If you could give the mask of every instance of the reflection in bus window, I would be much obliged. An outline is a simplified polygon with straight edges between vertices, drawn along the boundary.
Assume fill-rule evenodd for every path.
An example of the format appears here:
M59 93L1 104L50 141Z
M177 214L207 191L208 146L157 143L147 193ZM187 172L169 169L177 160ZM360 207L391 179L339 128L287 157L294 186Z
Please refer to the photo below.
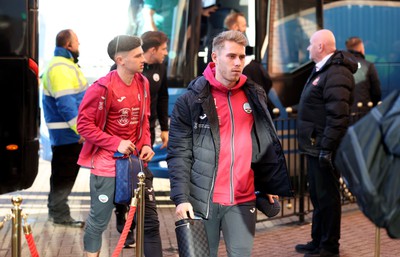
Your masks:
M167 74L168 78L177 81L181 81L182 77L183 69L185 62L187 51L186 52L189 31L188 12L188 1L183 0L163 1L147 0L143 1L131 0L130 10L131 32L128 31L128 34L133 34L140 35L149 30L160 30L167 34L169 41L169 52L167 62Z
M272 37L270 45L271 49L269 58L269 62L272 64L269 72L277 74L290 72L305 63L309 61L307 49L310 35L317 30L315 7L309 3L310 1L298 1L284 0L274 2L271 13L274 17L271 18L273 28L270 36Z
M167 1L159 0L144 0L143 12L143 17L145 21L144 24L150 27L145 30L160 30L164 32L170 40L171 37L174 19L174 16L178 2L178 0L171 0Z

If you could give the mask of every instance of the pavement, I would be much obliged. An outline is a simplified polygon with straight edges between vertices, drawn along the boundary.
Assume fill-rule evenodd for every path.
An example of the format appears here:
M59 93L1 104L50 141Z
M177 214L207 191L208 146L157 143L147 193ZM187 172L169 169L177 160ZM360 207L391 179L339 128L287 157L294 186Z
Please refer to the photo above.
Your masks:
M32 227L34 241L40 257L69 257L84 256L83 249L83 229L71 228L56 226L47 220L48 216L47 209L47 196L49 189L50 165L48 161L40 160L38 175L32 187L26 190L0 195L0 222L6 215L11 213L12 205L11 198L20 195L23 200L21 206L23 213L27 214L27 221ZM377 229L363 214L355 203L343 206L340 247L340 257L400 257L400 241L388 237L385 229ZM299 224L297 216L271 219L260 219L256 227L256 234L252 257L299 257L304 255L295 252L294 248L295 244L310 242L310 227L311 212L305 216L305 222ZM168 196L158 196L157 200L163 203L158 206L163 252L164 257L178 257L178 253L174 227L175 218L174 213L175 209L173 205L168 203ZM78 219L85 220L89 211L89 170L81 169L74 187L69 199L72 217ZM103 233L103 243L100 257L111 257L120 236L115 227L115 215L113 215L107 230ZM12 257L11 247L12 227L11 221L6 221L0 232L0 257ZM169 180L156 178L154 182L155 191L169 192ZM22 233L21 240L21 251L20 256L25 257L31 256L26 240ZM122 250L120 256L135 256L135 248ZM219 256L226 257L225 247L221 239ZM376 241L377 231L381 239Z

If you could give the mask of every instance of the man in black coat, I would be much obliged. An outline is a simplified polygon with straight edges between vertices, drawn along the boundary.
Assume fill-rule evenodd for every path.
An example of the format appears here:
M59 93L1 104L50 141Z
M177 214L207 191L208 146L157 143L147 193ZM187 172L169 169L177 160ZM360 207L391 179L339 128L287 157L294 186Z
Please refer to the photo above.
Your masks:
M346 47L349 52L353 54L355 59L358 63L358 70L354 75L355 81L354 102L352 108L352 112L364 114L367 112L381 100L381 87L377 72L374 64L366 60L365 59L365 50L363 42L360 37L351 37L346 40ZM368 103L372 103L371 107Z
M308 48L310 59L316 63L314 70L307 81L302 93L299 105L298 120L298 137L300 152L306 155L310 198L314 207L311 234L312 239L309 243L296 245L295 250L307 256L339 256L339 248L341 213L341 207L339 187L340 172L333 166L332 161L339 144L346 131L349 124L349 116L353 98L353 92L355 84L353 74L357 69L357 64L351 58L351 54L336 50L335 38L332 32L328 30L319 30L312 35Z
M175 212L177 220L199 217L203 219L207 235L211 257L217 256L221 232L230 257L242 257L251 256L255 232L256 218L256 190L265 195L272 205L278 196L293 196L283 151L267 108L267 102L264 90L242 74L245 56L245 48L248 42L243 33L231 30L223 32L214 38L212 59L203 74L189 84L188 91L177 99L171 117L167 159L171 188L171 198L177 207Z

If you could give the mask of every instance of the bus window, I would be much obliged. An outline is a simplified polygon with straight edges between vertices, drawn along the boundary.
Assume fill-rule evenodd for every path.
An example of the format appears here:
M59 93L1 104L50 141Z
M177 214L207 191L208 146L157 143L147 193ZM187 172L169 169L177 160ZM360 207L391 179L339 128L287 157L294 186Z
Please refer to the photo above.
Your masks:
M399 65L400 59L400 31L392 25L400 23L400 1L396 1L364 1L360 2L338 1L332 1L324 4L324 27L333 31L335 35L337 48L344 49L346 39L352 36L357 36L363 39L365 47L365 58L374 63L378 73L381 84L382 96L384 97L394 90L398 88L398 82L400 79L400 69Z
M270 19L272 23L270 33L271 41L270 39L269 63L271 63L269 71L273 74L278 74L290 72L309 61L307 49L309 42L309 38L317 29L315 1L298 1L284 0L282 1L271 1L271 17Z
M188 43L191 37L191 19L190 14L192 13L191 8L194 4L189 5L189 1L183 0L165 1L143 0L145 1L136 0L132 0L130 6L130 17L132 30L127 33L141 36L140 35L149 30L159 30L165 32L169 40L168 46L169 48L169 53L166 62L168 66L167 73L169 81L169 85L173 84L173 87L184 87L185 75L190 74L192 79L195 74L192 72L187 72L188 67L186 65L191 52L188 48L190 46ZM186 80L187 84L190 80Z
M186 87L192 79L201 74L209 61L209 53L212 40L215 35L224 30L224 18L232 11L241 12L245 15L248 25L246 33L251 47L255 45L255 1L224 0L216 1L205 1L203 5L201 1L188 1L184 0L168 1L159 1L161 6L158 13L149 11L149 8L153 6L155 1L147 0L141 1L137 1L131 1L131 14L134 30L131 34L135 34L140 35L146 31L154 29L154 26L149 25L157 19L168 18L162 26L155 28L161 30L169 36L169 54L167 62L168 67L167 72L169 87ZM218 9L211 13L209 17L201 17L202 8L208 7L210 5L217 5Z

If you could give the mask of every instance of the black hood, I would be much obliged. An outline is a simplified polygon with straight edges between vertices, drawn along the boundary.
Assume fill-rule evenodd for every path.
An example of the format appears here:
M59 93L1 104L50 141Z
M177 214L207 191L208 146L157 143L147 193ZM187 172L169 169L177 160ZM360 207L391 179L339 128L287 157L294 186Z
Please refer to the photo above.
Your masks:
M355 58L354 55L348 52L344 51L339 51L337 50L328 61L328 65L324 65L324 66L335 65L340 65L344 66L348 69L354 74L357 71L358 67L358 63Z

